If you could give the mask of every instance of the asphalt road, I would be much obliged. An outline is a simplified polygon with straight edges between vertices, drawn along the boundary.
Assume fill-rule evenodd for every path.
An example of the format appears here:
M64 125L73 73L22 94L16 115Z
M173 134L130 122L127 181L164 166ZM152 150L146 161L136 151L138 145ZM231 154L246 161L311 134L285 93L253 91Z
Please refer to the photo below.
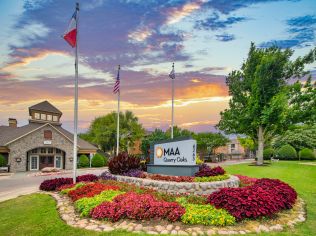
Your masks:
M59 177L72 177L72 173L68 173L48 176L31 176L32 172L22 172L18 173L14 173L10 176L6 176L0 175L0 202L17 197L23 195L33 193L39 191L39 186L42 181L48 179ZM88 173L99 175L108 168L99 168L97 169L79 169L76 175L80 175Z

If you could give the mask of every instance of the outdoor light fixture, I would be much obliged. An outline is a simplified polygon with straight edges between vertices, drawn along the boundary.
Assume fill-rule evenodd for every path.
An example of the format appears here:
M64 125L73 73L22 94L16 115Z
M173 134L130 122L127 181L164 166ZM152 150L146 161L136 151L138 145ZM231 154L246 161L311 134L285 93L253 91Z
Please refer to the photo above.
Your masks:
M18 163L22 161L22 159L20 158L15 158L16 162L18 162Z

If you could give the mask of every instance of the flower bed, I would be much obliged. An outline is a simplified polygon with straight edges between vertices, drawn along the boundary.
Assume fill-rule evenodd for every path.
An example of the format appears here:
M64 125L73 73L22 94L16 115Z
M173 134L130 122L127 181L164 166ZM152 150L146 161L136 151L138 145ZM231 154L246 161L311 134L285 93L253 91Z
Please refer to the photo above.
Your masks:
M67 183L58 187L60 193L67 194L82 217L90 217L96 220L106 220L111 222L115 222L122 219L139 220L167 220L171 222L179 221L186 225L227 226L238 224L238 222L244 219L255 219L263 217L271 218L283 210L291 209L295 203L297 196L295 190L285 183L281 181L272 179L258 179L251 185L245 187L227 188L223 188L216 192L205 196L198 196L187 194L170 194L161 192L153 189L141 187L128 183L125 183L114 180L105 180L101 179L96 182L84 182L73 185L62 179L49 180L54 186L64 182ZM218 176L196 177L197 178L218 178L223 174ZM187 182L188 185L201 184L206 184L202 183ZM140 180L149 181L148 179L134 178ZM183 184L181 181L175 184ZM48 187L49 191L54 187Z

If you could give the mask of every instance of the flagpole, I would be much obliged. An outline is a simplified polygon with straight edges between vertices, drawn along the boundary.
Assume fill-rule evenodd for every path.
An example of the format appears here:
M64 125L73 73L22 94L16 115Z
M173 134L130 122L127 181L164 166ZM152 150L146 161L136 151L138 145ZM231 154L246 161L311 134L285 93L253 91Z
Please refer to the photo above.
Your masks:
M77 161L77 138L78 118L78 29L79 7L79 3L76 3L76 31L77 29L76 38L75 57L75 88L74 115L74 134L73 153L73 182L76 183Z
M119 119L120 111L120 87L117 94L118 94L117 112L117 140L116 155L118 155L119 151L119 131L120 117ZM118 74L119 76L120 69L120 65L118 65Z
M171 139L173 139L174 134L173 136L174 121L174 79L176 78L172 79L172 116L171 131ZM173 62L172 69L174 72L174 64Z

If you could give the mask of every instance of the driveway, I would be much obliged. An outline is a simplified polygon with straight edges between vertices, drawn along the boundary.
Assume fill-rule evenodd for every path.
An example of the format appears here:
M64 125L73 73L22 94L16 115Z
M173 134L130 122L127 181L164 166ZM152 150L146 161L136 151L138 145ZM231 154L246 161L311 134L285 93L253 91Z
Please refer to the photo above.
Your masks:
M18 196L33 193L39 191L39 186L41 182L47 179L57 178L64 177L72 177L72 173L68 173L55 175L45 176L32 176L29 174L33 172L21 172L19 173L15 173L11 175L7 176L0 175L0 202L17 197ZM100 175L103 171L107 170L107 167L103 168L93 169L80 169L77 171L77 175L87 174L88 173L98 175Z

